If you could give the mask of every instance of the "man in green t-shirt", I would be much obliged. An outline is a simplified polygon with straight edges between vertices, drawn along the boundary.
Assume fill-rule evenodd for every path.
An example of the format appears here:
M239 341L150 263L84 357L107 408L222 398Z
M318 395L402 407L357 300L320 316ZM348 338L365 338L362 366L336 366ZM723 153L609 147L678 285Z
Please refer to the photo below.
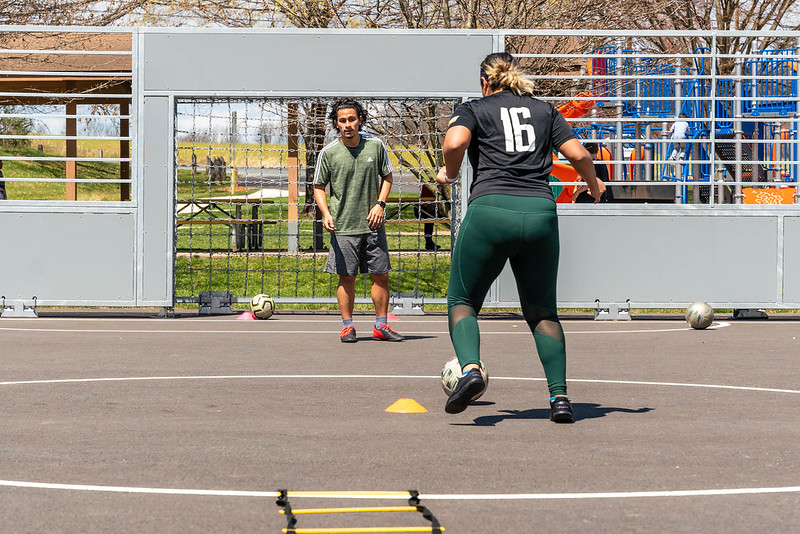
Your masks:
M371 297L375 306L376 318L372 339L391 341L401 341L405 338L394 331L387 323L389 296L388 272L391 270L384 224L385 204L392 186L392 170L386 148L381 140L360 134L360 130L366 119L366 113L361 104L351 99L341 99L333 104L330 119L340 134L340 138L324 147L318 158L314 179L314 197L322 215L322 226L331 233L331 243L325 271L339 275L337 299L344 326L339 337L341 342L356 342L357 337L352 318L355 299L355 281L359 273L369 273L372 280ZM330 187L330 203L326 195L326 186Z

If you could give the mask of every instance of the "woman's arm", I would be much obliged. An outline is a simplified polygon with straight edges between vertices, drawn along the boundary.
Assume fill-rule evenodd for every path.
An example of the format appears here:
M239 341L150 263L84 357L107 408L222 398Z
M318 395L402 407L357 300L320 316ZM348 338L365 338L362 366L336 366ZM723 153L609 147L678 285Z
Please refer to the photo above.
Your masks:
M567 158L589 188L590 195L598 202L602 193L600 183L595 175L594 163L590 154L576 138L572 138L556 148Z
M448 129L446 133L442 148L444 158L445 166L438 171L436 182L442 184L454 183L457 178L463 159L465 153L470 144L472 135L470 130L464 126L457 125Z

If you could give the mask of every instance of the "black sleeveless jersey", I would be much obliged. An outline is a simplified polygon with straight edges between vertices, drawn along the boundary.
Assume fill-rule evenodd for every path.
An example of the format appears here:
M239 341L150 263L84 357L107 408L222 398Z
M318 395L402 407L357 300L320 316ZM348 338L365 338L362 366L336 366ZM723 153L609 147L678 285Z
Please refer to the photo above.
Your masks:
M509 90L504 90L486 97L465 103L457 107L447 128L458 125L466 127L473 133L467 154L474 173L469 200L488 194L502 194L554 198L548 182L552 166L552 150L576 136L562 115L550 104L529 96L519 96Z

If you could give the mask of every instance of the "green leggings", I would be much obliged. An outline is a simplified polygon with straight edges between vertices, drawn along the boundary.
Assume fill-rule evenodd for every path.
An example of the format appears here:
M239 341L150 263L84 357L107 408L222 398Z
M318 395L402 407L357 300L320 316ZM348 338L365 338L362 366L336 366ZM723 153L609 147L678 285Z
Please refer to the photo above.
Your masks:
M487 195L473 199L461 225L452 255L448 291L448 312L450 336L461 366L480 363L480 336L477 318L491 285L509 260L515 278L523 314L532 332L551 395L566 395L566 357L564 334L557 315L556 288L559 253L558 226L555 201L545 198L502 195Z

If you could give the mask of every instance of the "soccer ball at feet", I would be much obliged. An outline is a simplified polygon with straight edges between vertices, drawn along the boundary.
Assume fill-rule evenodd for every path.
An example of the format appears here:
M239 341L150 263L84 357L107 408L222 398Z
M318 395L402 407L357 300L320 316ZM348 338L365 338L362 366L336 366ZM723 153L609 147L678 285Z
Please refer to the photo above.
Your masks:
M454 356L445 364L441 372L442 387L444 391L448 396L451 395L463 373L459 362L457 356ZM486 387L488 383L489 378L484 365L481 361L480 370ZM472 401L476 400L482 396L486 389L485 386L483 390L471 399Z

